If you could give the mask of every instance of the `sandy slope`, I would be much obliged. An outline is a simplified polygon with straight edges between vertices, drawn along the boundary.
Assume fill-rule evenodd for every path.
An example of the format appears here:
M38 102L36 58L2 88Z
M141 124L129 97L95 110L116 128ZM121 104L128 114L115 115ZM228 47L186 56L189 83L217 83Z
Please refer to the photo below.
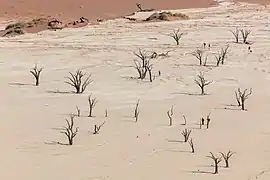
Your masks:
M39 0L1 0L0 13L0 17L11 18L22 18L31 17L31 18L42 15L49 15L58 18L62 20L69 19L76 20L80 17L83 16L94 20L101 17L105 18L109 18L126 15L138 10L135 3L141 3L143 8L168 9L193 8L207 7L214 1L210 0L198 0L194 1L186 0L142 0L138 1L136 0L115 0L111 1L91 0L68 0L62 1L56 0L45 0L47 1Z
M1 64L0 87L2 93L0 97L1 129L1 149L0 179L19 180L87 180L91 179L100 180L150 180L178 179L195 180L226 180L231 179L246 180L250 179L268 180L270 176L269 110L270 102L269 90L270 70L270 63L268 46L270 42L268 22L270 9L266 9L257 5L247 5L243 4L206 9L193 9L181 11L196 19L186 21L140 24L129 23L125 20L109 21L98 26L86 27L79 29L66 29L55 32L46 31L36 34L29 34L12 38L0 38L0 60ZM139 48L161 52L173 50L169 58L154 59L155 75L159 69L163 74L151 84L130 79L131 76L137 76L136 71L132 68L134 57L133 52ZM80 107L84 116L88 114L87 97L91 92L99 101L94 112L95 118L80 117L75 120L80 130L73 147L49 144L54 141L67 142L57 128L62 127L68 114L76 111L76 106ZM223 67L197 67L197 62L190 53L200 47L203 42L212 43L212 48L207 52L209 56L209 65L215 65L214 54L228 43L230 46L230 53ZM72 91L64 81L69 72L80 68L93 75L94 83L90 85L85 94L80 95L57 93L51 91ZM211 151L216 153L231 149L237 153L232 159L230 169L220 168L220 175L209 174L213 169L211 162L206 156ZM247 53L247 45L233 43L233 38L229 31L237 25L244 26L252 30L251 40L253 52ZM235 107L226 105L235 104L234 91L237 87L246 88L252 87L254 91L247 104L248 111L244 112ZM215 81L208 87L206 96L188 95L188 93L199 93L199 89L194 83L194 79L199 71L204 71L207 79ZM196 154L190 154L188 144L174 141L182 141L181 131L185 128L192 128L192 137L196 147ZM33 79L28 70L36 63L44 67L40 87L32 87ZM182 38L180 46L175 46L167 34L178 27L187 34ZM199 130L197 124L201 116L205 116L211 111L212 122L209 130ZM139 122L134 124L133 111L137 99L141 99ZM166 112L174 104L175 113L173 126L169 127ZM99 135L92 135L93 125L107 121ZM188 126L182 126L182 112L188 118ZM104 111L108 107L109 117L105 120ZM192 173L199 170L207 173Z

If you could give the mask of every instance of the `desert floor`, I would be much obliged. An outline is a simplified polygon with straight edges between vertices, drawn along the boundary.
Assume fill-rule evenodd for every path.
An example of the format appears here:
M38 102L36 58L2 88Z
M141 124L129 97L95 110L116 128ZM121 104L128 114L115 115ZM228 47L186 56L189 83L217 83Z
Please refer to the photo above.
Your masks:
M9 38L0 38L0 55L1 59L0 88L2 93L0 97L1 159L0 170L0 179L17 180L88 180L92 179L99 180L162 180L166 179L205 180L270 180L270 142L269 115L270 101L269 91L270 71L270 33L269 29L270 7L256 5L223 3L218 7L182 10L181 12L191 16L191 20L165 22L137 23L122 19L104 22L99 25L85 27L77 29L66 29L59 31L48 31ZM132 78L138 75L133 66L134 54L140 48L149 52L154 51L162 53L170 50L169 57L160 57L152 60L154 76L160 70L162 74L151 83ZM72 89L65 81L69 72L75 72L78 68L92 75L93 83L89 85L85 93L79 95L71 93ZM66 137L60 133L60 128L66 125L65 119L72 113L76 113L76 105L81 109L82 117L75 117L75 126L80 128L73 146L60 145L56 142L68 143ZM224 162L220 163L219 175L213 175L212 160L206 157L211 152L219 156L219 152L226 152L230 149L236 153L231 159L229 169L224 168ZM236 102L234 91L238 88L253 88L253 92L247 101L247 111L241 111ZM231 31L237 27L253 30L248 40L252 45L235 43ZM191 53L200 48L203 42L210 43L211 48L204 51L208 56L208 67L198 66L198 62ZM199 72L204 72L206 79L214 81L206 89L207 95L199 96L200 90L194 81ZM229 44L229 53L224 65L215 68L215 54ZM29 71L36 63L43 68L39 87L33 86L34 80ZM195 146L195 154L190 153L189 143L183 143L181 132L186 128L192 130L191 136ZM91 93L98 101L93 113L96 117L88 118L88 97ZM184 34L178 47L168 35L178 27ZM205 117L211 112L210 129L200 129L198 124L201 117ZM133 113L137 99L140 99L140 114L138 122L134 122ZM166 112L174 105L173 126L168 126L169 122ZM97 135L92 134L95 123L99 124L106 122ZM183 126L183 113L187 119L187 125ZM108 109L108 118L104 117L105 109ZM247 52L250 45L253 53Z

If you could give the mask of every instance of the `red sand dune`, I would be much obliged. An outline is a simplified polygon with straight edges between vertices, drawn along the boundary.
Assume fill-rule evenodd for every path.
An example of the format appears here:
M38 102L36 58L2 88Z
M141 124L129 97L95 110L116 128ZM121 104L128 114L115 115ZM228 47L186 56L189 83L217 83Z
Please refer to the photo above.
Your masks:
M43 15L48 16L48 15L57 18L61 20L74 20L79 18L83 16L88 18L94 20L98 18L111 18L131 13L137 10L136 4L137 2L141 3L143 8L168 9L195 8L207 7L214 4L212 0L139 0L116 0L107 2L104 0L0 0L0 18L11 19L28 18L39 17ZM270 0L240 0L246 2L264 4L270 4Z
M28 17L30 18L42 15L49 15L58 18L62 20L67 18L70 19L77 19L82 16L86 17L90 19L103 18L109 18L128 14L136 11L137 9L136 4L137 2L141 3L143 8L168 9L191 8L195 8L206 7L210 6L213 1L211 0L139 0L115 0L113 1L97 0L36 0L0 0L0 17L9 18L24 18Z

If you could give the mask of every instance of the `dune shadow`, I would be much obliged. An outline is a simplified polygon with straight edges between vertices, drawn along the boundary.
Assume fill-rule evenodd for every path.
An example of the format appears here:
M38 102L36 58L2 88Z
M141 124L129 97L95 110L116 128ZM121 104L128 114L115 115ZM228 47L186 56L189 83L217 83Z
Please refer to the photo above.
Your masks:
M34 84L24 83L9 83L9 85L14 86L36 86Z

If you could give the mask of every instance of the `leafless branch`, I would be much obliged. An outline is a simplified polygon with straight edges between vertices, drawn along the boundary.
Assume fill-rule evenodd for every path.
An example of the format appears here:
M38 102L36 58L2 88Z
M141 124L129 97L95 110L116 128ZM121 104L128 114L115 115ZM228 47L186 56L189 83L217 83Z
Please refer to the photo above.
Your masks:
M64 130L60 132L64 134L66 135L68 139L69 145L73 145L73 143L74 139L78 132L78 127L74 128L74 115L71 115L70 118L70 120L66 119L67 125L67 126L62 129Z
M38 68L37 63L34 68L31 70L30 69L30 73L34 76L36 81L35 84L37 86L39 86L40 79L40 75L43 69L44 68Z
M199 75L198 74L198 79L195 79L195 83L200 87L201 91L201 95L204 95L205 93L205 87L212 83L214 81L207 81L204 77L204 75L201 71Z
M84 73L80 70L78 70L74 73L69 72L70 76L71 77L65 77L69 80L65 82L76 89L76 93L79 94L79 93L83 93L88 85L92 82L94 81L92 80L91 79L91 75L89 75L84 81L83 78L86 74L87 73Z
M92 112L93 114L93 110L96 105L97 101L96 98L91 98L92 94L90 94L89 98L88 96L89 109L89 113L88 117L93 117Z

